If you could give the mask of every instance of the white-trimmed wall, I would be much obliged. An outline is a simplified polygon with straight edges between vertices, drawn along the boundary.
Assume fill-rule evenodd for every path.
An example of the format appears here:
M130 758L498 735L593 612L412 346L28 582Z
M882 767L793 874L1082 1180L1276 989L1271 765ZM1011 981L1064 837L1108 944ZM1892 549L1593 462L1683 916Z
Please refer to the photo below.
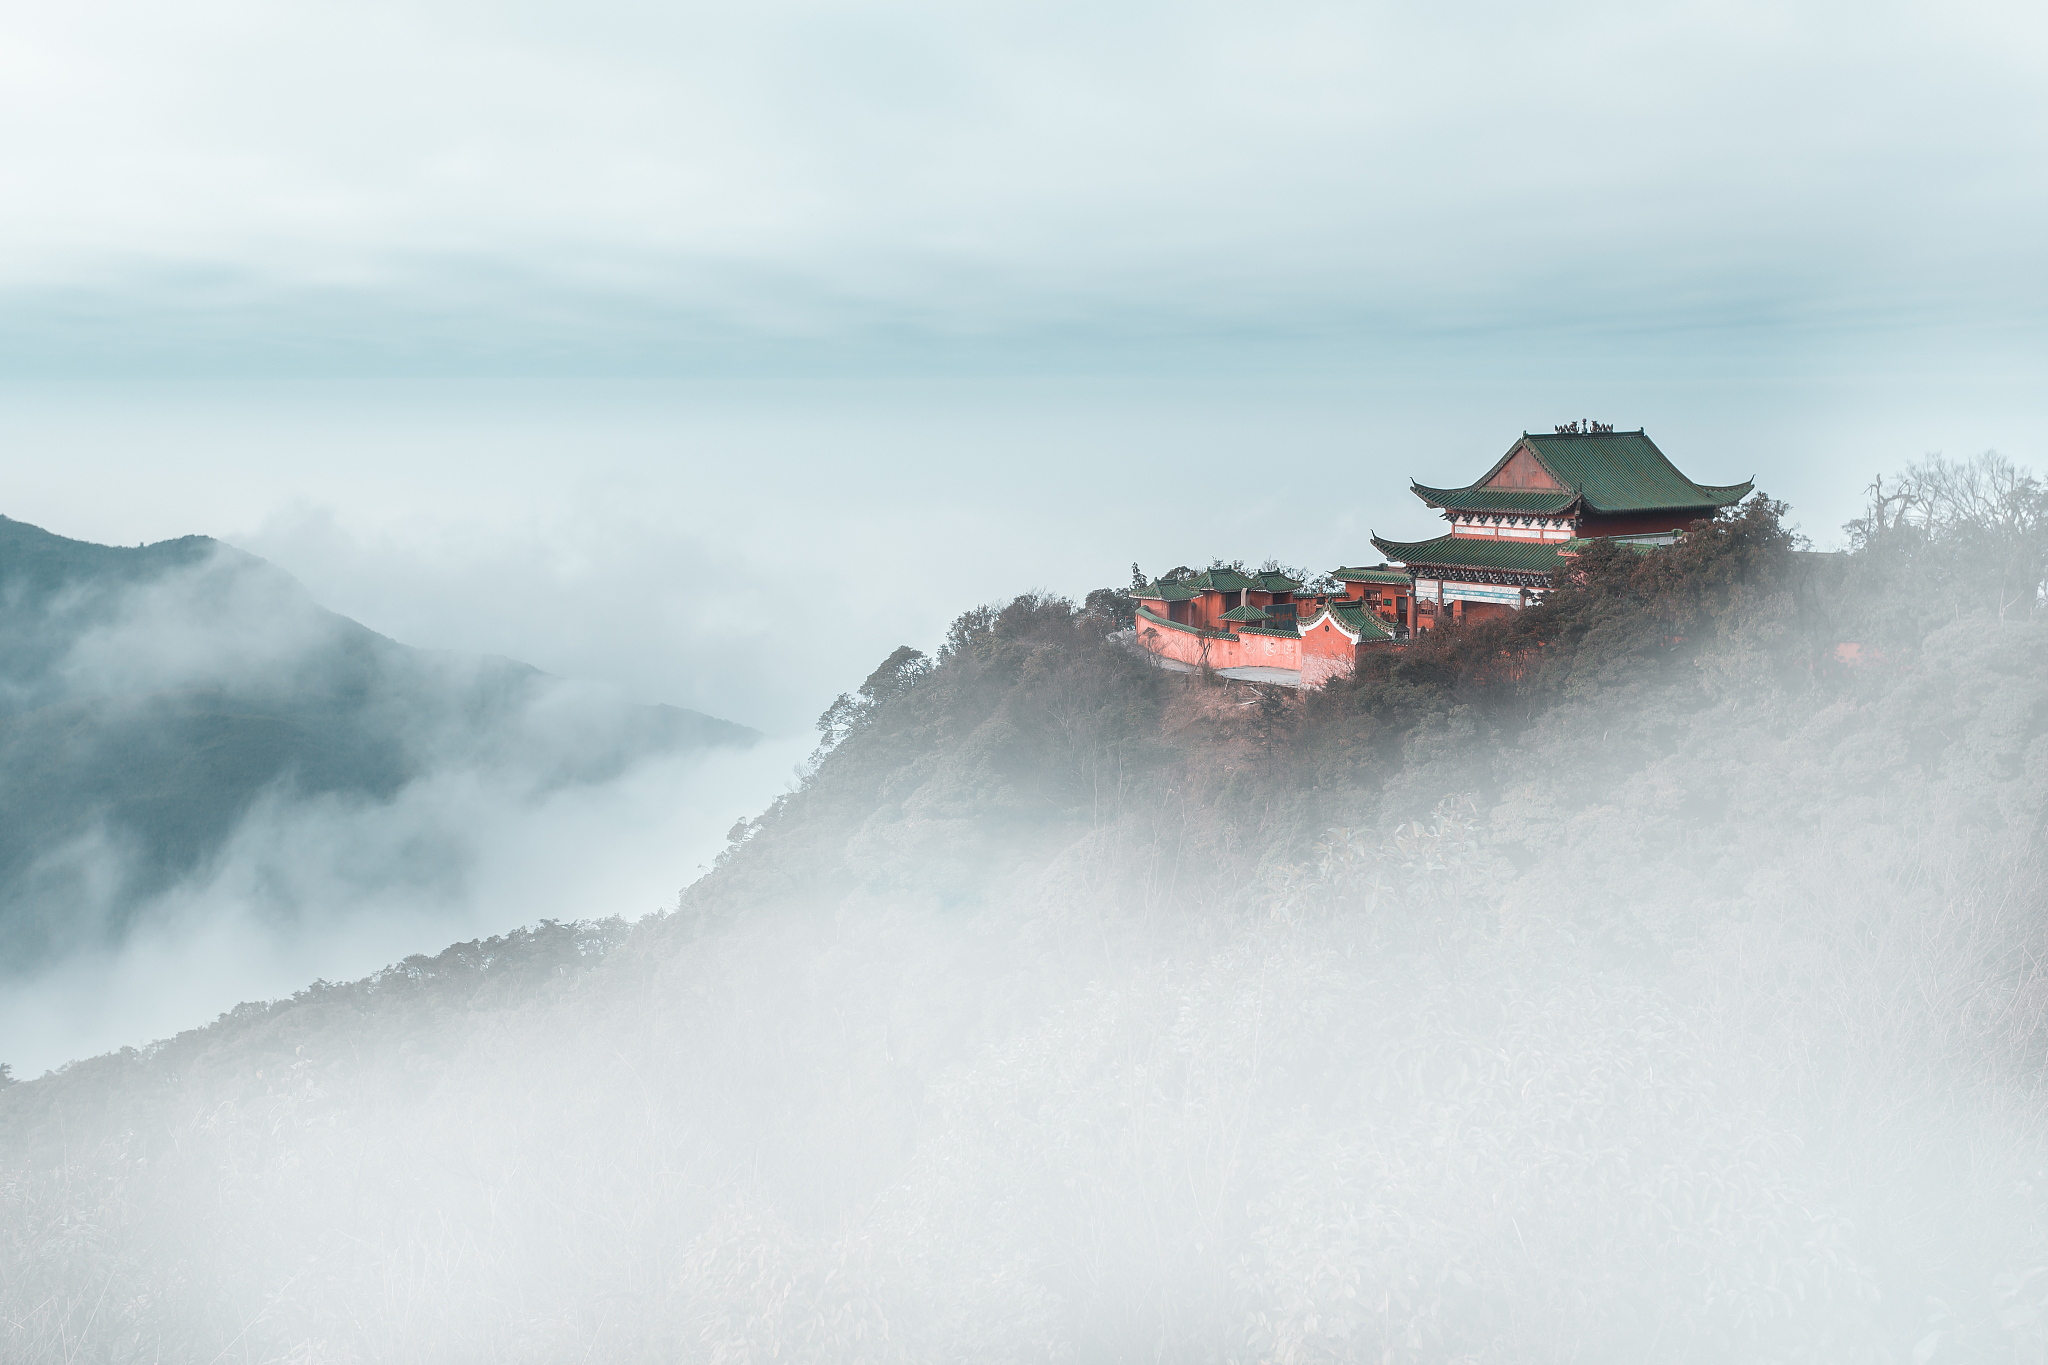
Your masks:
M1565 517L1526 516L1513 514L1451 511L1445 513L1452 526L1452 534L1469 538L1508 539L1558 541L1571 539L1576 533L1576 524L1572 519Z
M1541 596L1541 589L1525 589L1511 585L1481 584L1445 581L1423 578L1416 580L1416 602L1437 602L1438 588L1442 589L1442 601L1446 603L1461 601L1496 604L1519 608L1524 602L1523 594L1527 591L1530 601Z

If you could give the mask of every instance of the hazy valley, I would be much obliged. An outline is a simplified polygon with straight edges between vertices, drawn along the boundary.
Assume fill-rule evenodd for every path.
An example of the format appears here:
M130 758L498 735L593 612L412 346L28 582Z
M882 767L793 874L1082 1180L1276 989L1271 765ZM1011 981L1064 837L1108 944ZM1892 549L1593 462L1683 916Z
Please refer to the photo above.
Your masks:
M632 705L610 690L549 676L513 660L410 649L320 607L285 573L204 536L135 547L94 546L0 519L0 975L18 992L34 977L116 957L140 935L199 932L192 920L232 913L245 938L330 931L374 902L432 923L476 870L481 829L581 791L598 792L646 766L753 747L756 732L676 707Z

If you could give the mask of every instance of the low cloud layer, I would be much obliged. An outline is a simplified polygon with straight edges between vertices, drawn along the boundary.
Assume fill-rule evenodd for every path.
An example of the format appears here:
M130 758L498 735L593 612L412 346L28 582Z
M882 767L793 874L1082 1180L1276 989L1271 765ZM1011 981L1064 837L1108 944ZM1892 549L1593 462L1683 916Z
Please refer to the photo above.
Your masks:
M712 861L733 821L763 806L787 782L809 741L656 759L613 781L538 794L502 787L465 772L437 775L411 785L392 801L266 799L239 824L227 848L205 873L182 882L137 914L138 928L115 949L73 954L47 971L0 986L0 1058L25 1077L71 1060L197 1028L237 1002L288 995L318 978L340 980L367 974L406 956L545 919L636 916L663 908ZM96 837L59 850L52 856L83 861L113 881L124 850Z
M675 895L735 818L763 802L798 755L753 747L753 733L688 710L630 704L614 686L560 679L504 658L409 649L319 606L296 581L259 559L200 537L127 550L67 540L20 523L0 521L0 808L0 1061L33 1068L203 1020L230 998L288 990L314 977L360 973L401 955L532 918L644 913Z

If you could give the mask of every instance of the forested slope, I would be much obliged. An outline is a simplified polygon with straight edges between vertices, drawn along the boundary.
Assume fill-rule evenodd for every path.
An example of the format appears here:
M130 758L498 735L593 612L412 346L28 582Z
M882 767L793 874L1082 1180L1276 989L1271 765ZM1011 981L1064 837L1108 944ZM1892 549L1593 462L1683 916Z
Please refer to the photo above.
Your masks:
M2048 1165L2040 834L2048 799L2048 633L2035 610L1916 609L1904 589L1961 548L1943 527L1872 522L1852 555L1803 554L1761 499L1656 556L1593 552L1545 604L1501 625L1447 632L1313 695L1159 672L1108 639L1112 620L1041 596L963 615L934 660L900 649L825 717L829 748L664 917L551 924L229 1014L213 1027L0 1091L0 1332L22 1360L2010 1360L2041 1349L2048 1234L2035 1192Z

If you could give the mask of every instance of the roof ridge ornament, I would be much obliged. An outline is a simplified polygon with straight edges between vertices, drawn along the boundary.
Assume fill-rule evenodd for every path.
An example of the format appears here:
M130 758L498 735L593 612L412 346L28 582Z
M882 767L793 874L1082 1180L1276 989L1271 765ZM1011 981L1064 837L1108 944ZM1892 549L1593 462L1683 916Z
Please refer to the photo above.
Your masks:
M1554 425L1554 435L1564 435L1613 434L1614 428L1613 423L1601 423L1588 419L1580 419L1567 424Z

